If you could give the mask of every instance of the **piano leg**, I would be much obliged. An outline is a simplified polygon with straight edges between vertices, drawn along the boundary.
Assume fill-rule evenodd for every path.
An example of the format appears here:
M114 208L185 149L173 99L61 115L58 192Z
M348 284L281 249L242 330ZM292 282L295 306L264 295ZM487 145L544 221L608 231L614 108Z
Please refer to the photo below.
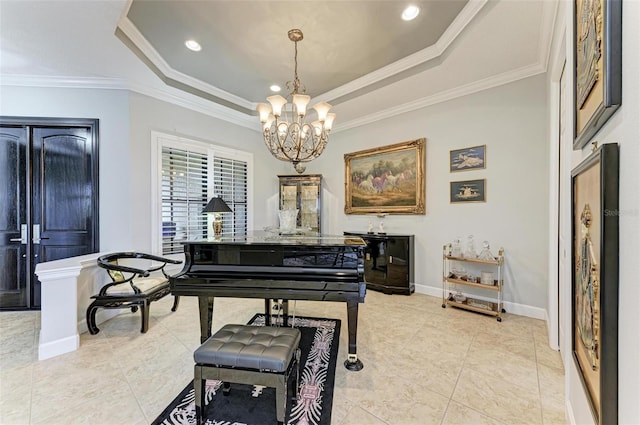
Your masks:
M199 296L200 327L201 327L201 343L203 343L212 335L213 309L214 301L214 297L203 296Z
M349 371L358 371L363 369L363 363L357 358L357 345L356 341L357 333L358 307L358 301L347 301L348 325L349 344L348 349L348 358L345 360L344 365Z
M289 326L288 321L288 300L283 298L282 303L283 325L285 327Z
M265 324L266 326L270 326L271 324L271 299L265 299Z

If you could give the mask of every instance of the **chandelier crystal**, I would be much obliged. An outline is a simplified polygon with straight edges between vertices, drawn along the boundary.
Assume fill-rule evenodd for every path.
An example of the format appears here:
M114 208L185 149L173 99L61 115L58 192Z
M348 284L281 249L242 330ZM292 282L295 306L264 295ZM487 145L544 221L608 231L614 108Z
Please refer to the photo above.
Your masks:
M287 89L291 91L287 98L280 95L271 96L266 99L270 104L260 103L256 107L262 124L264 141L271 154L279 160L291 162L298 173L303 173L305 168L301 163L310 161L320 156L325 149L335 116L335 114L329 112L331 105L325 102L320 102L313 106L317 119L309 120L307 114L307 106L310 100L310 96L305 94L305 88L299 80L297 70L297 43L303 39L303 32L298 29L291 29L288 33L289 39L294 42L295 47L294 66L294 79L286 83Z

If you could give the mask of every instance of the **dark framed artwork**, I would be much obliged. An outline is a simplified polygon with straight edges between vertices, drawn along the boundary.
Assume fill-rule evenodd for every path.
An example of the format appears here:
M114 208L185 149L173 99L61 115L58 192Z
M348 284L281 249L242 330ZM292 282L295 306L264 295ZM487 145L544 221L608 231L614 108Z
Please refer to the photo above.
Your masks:
M477 146L460 149L450 151L450 172L465 171L467 170L482 169L486 168L486 145Z
M345 154L345 214L425 214L425 175L426 153L426 139L422 138L415 140Z
M455 181L450 182L450 203L456 203L481 202L486 202L486 179L477 179L473 180Z
M575 110L574 119L575 138L573 148L577 150L585 146L613 114L622 103L622 0L574 0L574 7L574 106Z
M572 355L593 413L595 424L602 425L618 423L618 247L619 229L618 144L606 144L598 148L584 161L572 171L572 327Z

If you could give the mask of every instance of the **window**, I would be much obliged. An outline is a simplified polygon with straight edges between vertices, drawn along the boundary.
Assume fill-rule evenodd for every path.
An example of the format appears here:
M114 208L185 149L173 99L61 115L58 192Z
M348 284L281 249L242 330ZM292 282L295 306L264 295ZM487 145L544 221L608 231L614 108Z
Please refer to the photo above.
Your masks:
M252 160L251 154L219 147L169 135L153 132L154 148L152 153L158 166L153 175L156 197L154 204L158 212L154 221L153 238L154 251L163 255L178 254L183 252L182 241L205 239L211 235L213 217L202 212L208 201L215 196L221 197L234 212L223 214L223 235L246 234L248 227L248 203L249 177Z

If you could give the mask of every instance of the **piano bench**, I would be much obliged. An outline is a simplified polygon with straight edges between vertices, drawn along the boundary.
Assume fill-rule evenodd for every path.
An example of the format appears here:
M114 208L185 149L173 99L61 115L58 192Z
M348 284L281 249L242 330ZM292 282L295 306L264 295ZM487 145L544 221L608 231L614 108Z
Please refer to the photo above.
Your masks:
M206 404L205 400L206 378L224 381L224 394L228 395L231 383L266 386L276 388L276 414L278 423L284 422L287 399L287 384L291 373L295 371L296 376L295 389L296 399L298 395L299 367L300 353L299 344L301 336L298 329L283 327L256 326L228 324L224 326L202 344L194 353L194 381L196 416L198 425L202 423Z

